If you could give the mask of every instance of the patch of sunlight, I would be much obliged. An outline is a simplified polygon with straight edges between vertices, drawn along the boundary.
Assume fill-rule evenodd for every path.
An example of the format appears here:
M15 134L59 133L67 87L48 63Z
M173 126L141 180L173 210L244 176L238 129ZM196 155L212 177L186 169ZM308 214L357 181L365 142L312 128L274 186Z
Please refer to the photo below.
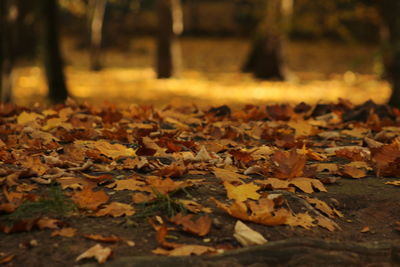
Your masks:
M70 67L66 69L67 82L71 95L77 98L95 102L107 100L122 104L131 103L145 103L157 105L164 105L172 102L185 104L196 103L200 105L234 104L278 102L285 102L298 103L302 101L310 103L321 101L335 101L339 98L346 98L355 103L361 103L370 99L378 103L383 103L388 99L390 92L389 85L385 82L378 80L373 75L362 75L351 72L334 76L327 80L314 80L299 82L283 82L259 81L246 74L229 72L216 75L214 79L207 78L201 73L192 71L183 74L181 79L155 79L154 71L150 68L108 68L98 72L92 72L79 68ZM18 104L18 98L29 98L29 96L40 95L45 96L47 89L42 72L36 67L16 69L15 95Z

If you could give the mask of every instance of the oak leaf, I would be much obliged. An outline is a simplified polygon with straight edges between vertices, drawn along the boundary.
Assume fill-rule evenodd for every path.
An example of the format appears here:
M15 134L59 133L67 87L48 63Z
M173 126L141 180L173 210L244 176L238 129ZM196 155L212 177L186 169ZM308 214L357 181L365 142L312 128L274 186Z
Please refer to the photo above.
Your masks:
M115 243L122 240L121 238L115 235L105 236L98 234L84 234L83 236L88 239L100 242L109 243Z

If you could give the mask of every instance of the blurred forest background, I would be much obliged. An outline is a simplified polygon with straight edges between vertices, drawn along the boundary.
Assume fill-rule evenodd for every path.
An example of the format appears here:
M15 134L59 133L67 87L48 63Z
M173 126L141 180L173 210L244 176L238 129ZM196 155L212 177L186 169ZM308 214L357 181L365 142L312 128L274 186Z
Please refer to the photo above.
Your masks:
M15 0L1 0L1 101L28 105L38 101L63 102L68 95L80 101L101 103L105 100L122 104L140 103L163 104L217 104L228 103L232 104L282 102L300 102L335 101L339 98L347 98L357 104L371 99L378 103L389 102L396 106L400 106L400 47L398 43L400 39L400 0L338 0L326 1L304 0L43 0L37 1Z

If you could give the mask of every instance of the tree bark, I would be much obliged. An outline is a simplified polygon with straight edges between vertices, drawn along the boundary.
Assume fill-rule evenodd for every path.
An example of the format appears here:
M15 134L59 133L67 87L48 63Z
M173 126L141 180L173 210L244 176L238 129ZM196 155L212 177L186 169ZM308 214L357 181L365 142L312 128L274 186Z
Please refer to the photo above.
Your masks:
M159 21L157 39L157 60L156 64L157 76L159 78L170 78L179 76L181 65L181 55L180 46L178 40L179 35L182 33L183 29L182 12L182 8L180 0L158 0L158 19Z
M400 1L394 0L381 0L377 1L382 20L384 24L385 29L385 33L383 37L383 50L382 48L383 56L383 61L385 69L385 77L390 81L392 88L392 93L389 100L388 104L398 108L400 108L400 16L399 18L400 10Z
M288 21L288 17L290 13L284 10L285 4L289 2L286 0L268 0L265 4L265 12L256 29L251 49L246 61L242 68L244 72L253 73L256 78L263 79L268 79L285 80L287 77L287 69L284 52L285 34L285 25Z
M49 93L48 96L51 102L56 103L64 102L68 96L63 69L63 64L59 44L59 37L58 33L59 29L58 24L58 13L57 0L40 0L38 2L39 6L38 11L41 34L40 35L40 49L46 75Z
M107 0L90 0L91 4L90 5L93 9L91 17L90 32L90 64L91 70L97 71L102 69L101 56L101 52L103 36L103 29L105 13L107 2Z
M14 52L15 38L13 29L15 28L15 25L18 14L18 9L16 4L11 0L0 0L0 35L1 39L0 58L0 102L4 103L8 103L12 102L13 98L12 87L12 73L14 62L14 58L15 54Z

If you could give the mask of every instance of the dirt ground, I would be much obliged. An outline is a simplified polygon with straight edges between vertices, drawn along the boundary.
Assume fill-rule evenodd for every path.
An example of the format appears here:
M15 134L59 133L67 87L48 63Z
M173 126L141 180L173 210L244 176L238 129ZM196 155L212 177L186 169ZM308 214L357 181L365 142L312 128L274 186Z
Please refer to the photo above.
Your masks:
M83 210L76 210L67 216L52 216L60 221L57 228L73 228L77 230L73 237L53 236L54 229L33 229L4 233L0 231L0 261L6 266L72 266L84 264L94 264L94 259L86 259L76 262L76 258L86 250L98 243L112 249L112 256L104 265L119 266L139 266L144 263L154 266L186 266L190 264L197 266L214 266L207 257L218 257L218 266L249 266L249 262L261 264L253 266L317 266L322 263L318 256L294 260L300 257L296 253L306 247L313 248L303 253L304 256L324 248L330 256L326 260L334 266L341 266L345 263L350 266L400 266L400 253L395 249L400 248L400 187L384 183L399 180L391 177L377 177L375 170L369 169L365 177L357 179L320 171L316 173L315 179L323 182L327 192L318 191L305 193L297 188L295 193L274 188L264 188L258 191L262 194L282 194L285 198L285 207L295 214L303 212L313 213L312 207L305 205L299 196L308 195L323 201L343 215L329 218L339 226L331 231L320 226L312 227L285 225L268 226L249 221L245 222L249 227L258 232L268 240L268 244L258 247L270 251L280 246L295 249L286 251L287 255L277 255L275 264L269 259L260 258L251 262L251 256L261 252L256 248L245 249L233 236L236 219L217 207L210 197L226 202L226 189L218 177L207 169L206 173L187 172L173 179L181 182L190 179L204 179L205 183L200 183L175 192L170 196L176 199L189 199L212 209L212 223L210 232L204 236L194 236L175 227L168 232L166 239L172 243L205 245L226 252L228 256L196 256L173 259L165 256L154 255L151 251L160 246L155 227L149 223L148 218L152 218L153 222L162 219L169 227L173 227L163 209L157 210L147 216L138 217L144 206L135 205L136 214L132 216L95 216ZM119 170L101 171L88 168L80 172L89 175L110 175L114 181L135 175L145 177L155 174L150 170ZM132 203L131 190L116 191L105 183L97 183L95 190L103 190L110 198L110 202ZM39 184L31 180L32 176L19 176L18 182L39 185L32 192L37 195L47 194L51 185ZM331 145L331 140L313 136L308 144L310 150L319 151ZM307 166L317 163L333 163L340 166L350 161L337 156L331 156L325 160L307 159ZM364 143L361 139L342 135L335 138L336 145L344 146ZM246 147L240 142L240 148L266 145L274 145L277 140L261 138L247 142ZM104 242L91 240L83 236L88 234L115 235L119 240ZM229 119L223 115L215 115L224 108L209 111L209 116L201 117L215 123ZM165 119L159 129L173 129L181 125L175 121ZM13 122L22 110L17 110L13 116L2 115L3 124ZM0 193L0 199L5 203L7 190L14 191L11 186L6 188L7 181L3 180L3 189ZM353 123L335 125L331 130L336 131L352 128ZM2 140L7 144L11 144L11 132L5 137L6 129L1 127ZM4 170L9 170L21 165L14 165L3 162L1 166ZM358 258L347 261L345 250L352 252ZM383 245L385 253L367 254ZM360 244L376 244L374 248L362 250ZM251 174L249 182L265 177L258 174ZM196 145L202 144L206 141L198 136L194 138ZM65 189L63 194L70 196L76 191ZM158 157L167 166L173 164L162 157ZM82 114L90 110L73 107ZM47 153L37 149L32 155ZM149 160L153 160L154 156L143 155ZM112 162L106 160L100 164L106 165ZM108 117L103 113L98 112L98 116ZM236 166L244 166L239 162L235 162ZM7 215L3 213L0 218L4 219ZM221 142L210 137L213 142ZM206 259L204 263L197 259ZM141 259L136 264L134 259ZM285 261L278 257L286 257ZM333 259L341 259L335 263Z

